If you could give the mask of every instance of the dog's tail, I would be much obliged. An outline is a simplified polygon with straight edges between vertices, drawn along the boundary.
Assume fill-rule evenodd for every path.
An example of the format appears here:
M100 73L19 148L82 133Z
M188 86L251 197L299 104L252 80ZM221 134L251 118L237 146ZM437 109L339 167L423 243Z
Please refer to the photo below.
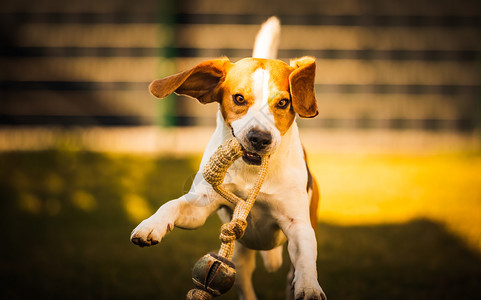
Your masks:
M254 58L258 58L275 59L277 56L277 52L280 36L280 21L276 16L271 17L263 24L256 37L254 46L253 55Z

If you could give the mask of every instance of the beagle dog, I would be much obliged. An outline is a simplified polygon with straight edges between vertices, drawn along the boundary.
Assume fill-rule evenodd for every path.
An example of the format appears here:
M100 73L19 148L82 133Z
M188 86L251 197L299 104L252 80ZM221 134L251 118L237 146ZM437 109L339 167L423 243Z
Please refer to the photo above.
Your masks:
M236 242L233 260L237 270L236 283L241 299L257 299L250 279L255 267L255 250L260 251L267 271L276 271L282 264L283 243L287 242L287 248L292 265L288 278L287 297L298 299L327 299L318 282L316 265L317 245L315 234L316 218L319 195L316 181L309 171L296 123L296 114L303 118L312 118L318 114L314 88L315 58L307 57L292 60L289 65L275 58L280 31L279 19L271 17L262 27L257 35L252 58L246 58L232 64L226 57L203 62L191 69L165 78L153 81L150 86L151 93L161 99L173 93L190 96L202 103L218 102L217 127L208 144L201 161L201 170L218 147L230 138L237 137L246 153L231 166L224 181L226 189L245 199L257 176L261 160L259 155L269 155L269 170L255 203L247 219L248 223L245 235ZM159 243L163 237L175 227L190 229L199 228L213 212L217 212L223 222L229 222L234 206L215 192L203 178L200 170L196 175L190 191L179 198L165 203L150 217L140 223L131 233L131 241L140 246L150 246Z

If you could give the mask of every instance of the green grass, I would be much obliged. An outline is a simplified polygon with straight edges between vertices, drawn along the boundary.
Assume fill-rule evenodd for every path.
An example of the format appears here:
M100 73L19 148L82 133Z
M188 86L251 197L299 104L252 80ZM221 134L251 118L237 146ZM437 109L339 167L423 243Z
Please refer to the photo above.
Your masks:
M190 272L195 261L206 253L219 247L218 235L220 223L215 216L211 217L203 228L193 231L176 230L165 238L161 244L151 248L139 248L129 241L130 232L141 218L151 213L166 200L175 198L187 190L200 158L147 157L138 155L110 155L84 152L48 151L28 153L0 153L0 182L2 241L0 264L2 288L0 294L5 299L47 298L52 299L182 299L191 287ZM481 295L481 255L464 236L455 232L441 219L419 213L410 215L405 220L393 214L391 219L377 219L361 208L353 217L357 222L347 222L344 215L335 217L333 199L347 203L356 209L354 193L365 193L374 187L353 182L356 177L352 172L363 173L371 162L378 174L389 174L394 169L398 180L381 176L385 182L413 185L420 181L412 179L415 173L424 181L424 173L435 174L431 169L433 161L407 157L391 159L365 158L359 159L321 156L311 160L324 192L323 200L327 210L319 212L331 223L321 223L318 228L318 266L320 281L330 299L478 299ZM281 270L273 274L267 274L259 258L254 280L259 299L283 299L288 262L284 264ZM457 203L466 206L461 212L469 212L479 209L478 202L460 196ZM452 170L470 170L471 165L458 158L448 158ZM343 190L335 182L343 173L345 180ZM218 299L237 299L234 291ZM470 219L469 223L478 230L481 225ZM398 173L402 166L408 166L408 171ZM463 187L466 179L460 178ZM343 200L340 195L351 197ZM359 222L364 213L365 221ZM478 156L469 159L479 160Z

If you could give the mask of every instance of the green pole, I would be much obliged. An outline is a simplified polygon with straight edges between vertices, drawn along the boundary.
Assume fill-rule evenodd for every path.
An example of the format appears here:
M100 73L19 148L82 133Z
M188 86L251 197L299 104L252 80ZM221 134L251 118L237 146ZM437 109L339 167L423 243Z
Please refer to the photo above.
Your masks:
M475 97L474 101L473 114L475 114L470 116L474 118L474 126L473 130L475 131L475 135L477 135L477 137L481 142L481 88L480 90L481 84L481 51L477 52L476 60L476 64L478 75L478 85L475 94L472 96ZM481 149L477 149L477 150L481 150Z
M157 37L159 46L158 49L158 63L157 72L158 78L165 77L171 75L176 71L175 64L176 53L175 46L177 4L177 0L159 0L157 9L158 15L158 35ZM157 112L156 125L160 126L169 127L176 125L176 106L175 95L171 95L163 100L157 100Z

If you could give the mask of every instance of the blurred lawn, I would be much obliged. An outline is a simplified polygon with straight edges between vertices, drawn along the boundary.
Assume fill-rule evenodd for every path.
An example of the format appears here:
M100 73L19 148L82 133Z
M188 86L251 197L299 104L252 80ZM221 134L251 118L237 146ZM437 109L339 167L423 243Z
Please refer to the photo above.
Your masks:
M460 236L473 247L481 252L481 155L471 154L445 154L443 155L403 155L367 155L363 156L341 155L313 156L310 160L312 170L318 177L323 198L320 214L322 220L332 223L345 225L360 224L374 224L396 222L404 222L417 218L428 218L446 225L448 230Z
M200 157L175 158L134 155L118 155L65 151L25 153L0 153L0 168L1 223L3 231L0 261L1 296L5 299L48 298L55 299L144 299L182 299L191 287L190 269L198 258L219 246L218 235L220 223L216 217L210 218L205 226L195 231L176 230L159 245L152 248L139 248L130 243L129 234L138 221L153 212L164 201L178 196L187 190L198 165ZM318 262L320 281L330 299L480 299L481 293L481 171L481 155L407 156L372 156L318 155L310 157L311 167L320 181L323 197L320 213L322 220L318 230L319 256ZM267 275L260 261L254 279L260 299L283 299L285 277L288 267L287 262L279 272ZM231 291L221 299L235 299L235 292Z

